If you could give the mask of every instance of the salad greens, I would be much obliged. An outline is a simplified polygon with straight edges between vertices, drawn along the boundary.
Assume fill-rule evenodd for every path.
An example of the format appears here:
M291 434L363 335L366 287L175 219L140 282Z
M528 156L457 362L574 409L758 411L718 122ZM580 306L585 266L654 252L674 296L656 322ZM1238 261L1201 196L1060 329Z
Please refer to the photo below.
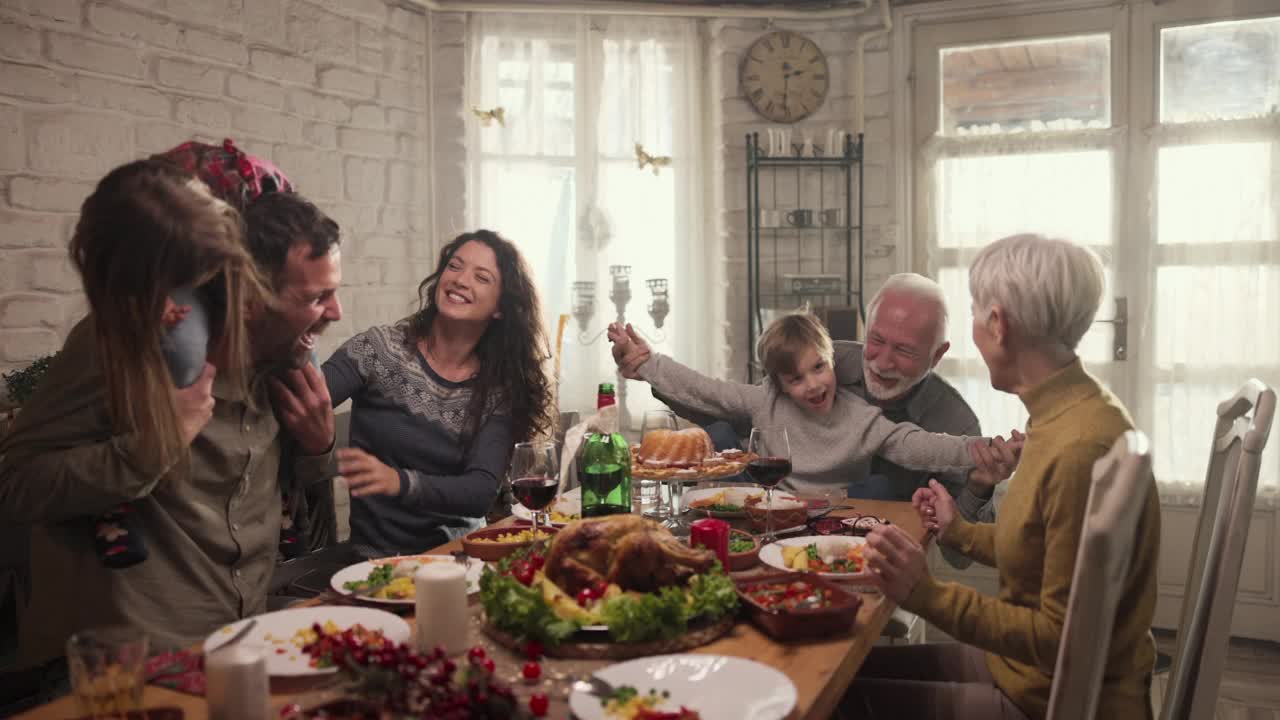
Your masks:
M390 562L375 567L365 580L344 582L344 589L361 594L369 594L390 583L393 578L394 567Z
M729 551L732 553L738 553L747 552L756 546L753 539L734 534L730 537L729 544Z

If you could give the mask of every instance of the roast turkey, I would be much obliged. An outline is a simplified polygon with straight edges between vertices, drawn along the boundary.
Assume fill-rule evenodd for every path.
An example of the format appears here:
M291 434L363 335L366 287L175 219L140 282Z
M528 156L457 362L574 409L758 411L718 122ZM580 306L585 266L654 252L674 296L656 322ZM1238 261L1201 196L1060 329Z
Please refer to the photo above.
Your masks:
M602 580L619 585L624 591L651 592L667 586L686 584L689 578L710 569L715 561L715 554L708 550L690 548L657 523L636 515L622 514L573 522L555 535L546 559L544 572L549 579L571 595Z

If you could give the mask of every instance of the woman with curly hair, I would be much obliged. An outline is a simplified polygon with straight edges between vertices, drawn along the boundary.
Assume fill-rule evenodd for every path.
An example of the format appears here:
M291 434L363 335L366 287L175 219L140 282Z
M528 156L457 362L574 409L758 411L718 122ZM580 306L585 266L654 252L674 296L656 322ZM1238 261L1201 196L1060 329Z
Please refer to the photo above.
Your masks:
M339 471L352 490L351 540L369 555L416 553L441 544L476 527L497 496L513 443L530 439L550 426L551 385L541 366L549 347L541 325L538 297L529 270L515 246L494 232L480 230L456 236L441 252L437 269L419 285L420 310L393 325L374 327L351 338L322 366L334 406L352 397L351 448L339 451Z

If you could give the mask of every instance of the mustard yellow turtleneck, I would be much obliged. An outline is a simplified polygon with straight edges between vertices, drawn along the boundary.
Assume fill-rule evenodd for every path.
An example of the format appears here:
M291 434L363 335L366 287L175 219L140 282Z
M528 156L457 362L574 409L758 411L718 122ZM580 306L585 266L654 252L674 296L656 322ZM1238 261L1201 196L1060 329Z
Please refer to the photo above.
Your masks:
M999 596L992 598L960 584L939 582L930 577L919 583L903 606L920 615L956 639L987 650L987 664L999 688L1033 720L1045 717L1091 483L1092 467L1133 424L1125 408L1077 360L1021 396L1030 416L1021 460L994 523L972 524L957 516L942 540L975 560L997 568L1000 582ZM1097 718L1151 718L1148 688L1156 651L1149 631L1156 603L1160 516L1158 496L1153 481L1140 522L1134 559L1119 606L1111 641Z

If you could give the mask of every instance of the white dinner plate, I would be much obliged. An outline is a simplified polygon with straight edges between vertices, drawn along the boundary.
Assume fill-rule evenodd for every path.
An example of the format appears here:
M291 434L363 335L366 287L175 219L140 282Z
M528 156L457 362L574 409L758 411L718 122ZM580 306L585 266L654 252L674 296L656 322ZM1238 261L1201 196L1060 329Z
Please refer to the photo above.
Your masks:
M782 539L761 548L759 555L760 562L782 570L791 571L783 561L781 546L805 546L811 544L816 544L821 554L825 551L841 555L851 546L865 544L865 537L838 536L807 536ZM822 577L840 581L863 580L870 575L864 570L860 573L832 573L828 572L814 573Z
M546 512L557 511L577 519L581 517L581 488L574 488L557 497ZM532 520L532 512L520 503L514 503L512 507L512 514L517 518L528 521ZM567 523L551 521L551 526L562 527Z
M797 691L792 681L779 671L752 660L720 655L678 654L645 657L605 667L594 674L616 687L628 684L644 695L651 689L659 693L668 692L670 696L657 707L662 710L674 711L683 706L698 713L703 720L779 720L787 716L797 704ZM570 709L580 720L607 720L602 702L595 696L574 689L569 698Z
M331 579L331 588L340 593L347 595L353 594L344 587L345 583L365 580L374 568L387 563L420 562L456 562L451 555L423 554L419 555L397 556L366 561L349 566L335 573ZM468 557L466 575L468 583L468 594L478 592L479 588L479 579L484 566L484 561ZM392 605L415 605L415 598L399 599L389 599L377 598L361 595L354 595L361 600L372 603Z
M358 624L369 630L381 630L386 638L395 643L408 642L411 636L410 627L402 618L380 609L345 606L316 606L277 611L238 621L218 629L208 636L203 645L204 652L209 653L228 641L241 628L251 620L256 620L256 625L238 645L264 651L268 673L273 676L298 676L321 675L335 672L336 668L315 668L310 666L310 657L301 648L311 639L300 636L300 631L308 631L316 622L323 626L330 621L340 630L345 630Z

